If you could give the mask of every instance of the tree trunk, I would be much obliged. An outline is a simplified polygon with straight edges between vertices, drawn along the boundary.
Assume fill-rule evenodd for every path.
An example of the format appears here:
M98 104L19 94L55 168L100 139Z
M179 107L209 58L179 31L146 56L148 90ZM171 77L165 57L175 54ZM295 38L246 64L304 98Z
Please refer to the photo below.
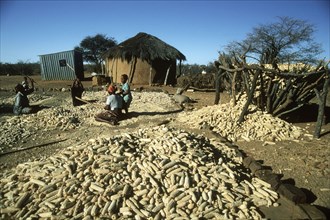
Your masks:
M249 93L248 96L247 102L245 104L245 106L244 106L240 116L239 119L238 123L240 124L241 123L244 121L244 116L245 116L249 106L253 98L255 92L257 80L259 75L261 72L261 70L256 70L256 72L255 72L251 88Z
M221 69L219 69L216 75L215 86L216 91L214 104L217 104L215 105L219 104L220 98L220 90L221 82L220 84L221 80L220 80L222 73L225 71Z

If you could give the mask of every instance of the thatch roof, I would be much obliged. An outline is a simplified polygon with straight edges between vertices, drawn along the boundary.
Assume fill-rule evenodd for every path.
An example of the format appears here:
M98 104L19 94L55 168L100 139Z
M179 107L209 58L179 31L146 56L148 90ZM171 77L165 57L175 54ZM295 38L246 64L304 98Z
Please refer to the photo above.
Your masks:
M167 60L186 60L186 57L179 51L175 48L164 42L158 38L154 36L141 32L135 36L124 41L116 46L109 49L104 55L105 58L120 58L129 62L132 58L139 58L148 62L158 59Z

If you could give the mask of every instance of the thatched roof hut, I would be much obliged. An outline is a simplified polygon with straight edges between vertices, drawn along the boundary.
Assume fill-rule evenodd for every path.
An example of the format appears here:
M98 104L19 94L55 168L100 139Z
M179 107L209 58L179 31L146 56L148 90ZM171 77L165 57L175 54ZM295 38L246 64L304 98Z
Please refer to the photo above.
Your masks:
M104 54L106 75L111 77L113 82L119 83L121 74L128 74L130 83L146 85L147 84L176 84L176 60L182 61L186 60L185 56L175 48L154 36L144 33L138 33L137 35L129 39L110 49Z

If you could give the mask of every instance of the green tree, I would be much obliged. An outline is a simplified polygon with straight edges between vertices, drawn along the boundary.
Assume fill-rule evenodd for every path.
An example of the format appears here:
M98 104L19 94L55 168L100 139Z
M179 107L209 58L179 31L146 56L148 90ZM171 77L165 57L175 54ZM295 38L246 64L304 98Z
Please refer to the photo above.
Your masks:
M295 63L299 62L304 63L316 63L318 60L318 55L323 51L320 44L316 43L314 40L313 35L315 31L315 27L307 22L307 21L295 19L290 17L279 17L279 21L268 24L263 24L253 28L252 32L247 34L247 38L240 42L231 42L226 49L229 54L241 55L245 53L245 58L252 58L262 64L272 64L276 68L276 63Z
M208 73L216 73L217 71L216 66L213 64L215 63L209 62L205 68L205 71Z
M111 37L109 38L105 36L107 35L101 34L97 34L94 36L88 36L81 41L80 46L75 47L76 50L79 50L83 52L83 57L84 61L95 64L95 71L101 72L102 68L102 62L104 61L102 55L113 46L117 45L117 43L115 39Z
M40 74L40 63L31 63L28 61L21 61L21 60L15 64L9 63L1 63L0 61L0 75L35 75Z

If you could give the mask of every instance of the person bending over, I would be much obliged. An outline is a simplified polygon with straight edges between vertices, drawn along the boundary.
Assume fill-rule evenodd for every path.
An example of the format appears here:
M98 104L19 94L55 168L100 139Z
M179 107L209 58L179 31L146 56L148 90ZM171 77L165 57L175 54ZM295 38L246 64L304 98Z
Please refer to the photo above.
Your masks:
M32 112L32 108L30 107L29 102L27 95L27 93L24 88L22 84L17 84L15 88L16 95L15 98L15 102L13 108L13 113L17 115L24 114L28 114Z
M85 103L80 100L82 97L82 93L84 92L84 88L82 83L81 82L77 77L73 82L73 83L71 87L71 94L72 98L73 106L77 106L85 104ZM78 98L80 99L77 99Z

